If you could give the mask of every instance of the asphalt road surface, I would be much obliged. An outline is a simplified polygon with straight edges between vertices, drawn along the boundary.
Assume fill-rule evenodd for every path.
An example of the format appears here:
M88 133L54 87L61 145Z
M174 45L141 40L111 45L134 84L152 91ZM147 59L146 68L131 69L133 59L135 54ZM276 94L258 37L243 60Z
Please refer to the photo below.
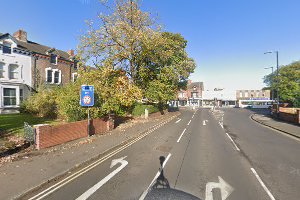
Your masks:
M168 123L162 124L140 136L104 154L100 158L56 181L45 185L35 192L26 196L26 199L113 199L190 199L213 200L266 200L273 199L300 200L300 142L292 138L258 124L250 119L251 112L243 109L225 109L212 112L208 109L199 109L197 110L183 110L181 115Z

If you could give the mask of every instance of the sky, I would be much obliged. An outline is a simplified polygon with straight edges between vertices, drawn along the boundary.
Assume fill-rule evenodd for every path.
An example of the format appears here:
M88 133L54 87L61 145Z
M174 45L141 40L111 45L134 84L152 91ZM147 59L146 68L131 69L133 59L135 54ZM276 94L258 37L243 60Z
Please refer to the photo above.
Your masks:
M276 66L276 54L263 54L267 51L279 51L279 65L286 65L292 62L300 60L300 14L299 10L300 0L141 0L141 9L148 12L157 19L158 23L164 25L162 30L181 34L188 41L187 52L196 62L197 68L190 78L193 81L203 81L205 90L211 90L215 88L223 88L227 90L248 89L260 89L264 87L263 76L270 73L272 69L263 69L267 67ZM84 20L93 19L101 12L105 12L104 8L100 5L98 0L1 0L0 33L12 33L21 28L26 31L29 40L63 50L75 49L79 41L79 37L87 28Z

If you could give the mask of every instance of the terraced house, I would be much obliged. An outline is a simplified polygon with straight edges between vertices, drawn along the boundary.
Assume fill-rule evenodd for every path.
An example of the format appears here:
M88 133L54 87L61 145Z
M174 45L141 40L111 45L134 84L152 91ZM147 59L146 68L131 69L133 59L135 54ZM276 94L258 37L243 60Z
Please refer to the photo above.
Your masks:
M21 102L33 92L36 92L39 87L43 85L47 87L51 87L62 86L71 81L75 81L77 76L77 68L73 49L67 52L33 42L27 39L27 33L23 30L19 30L12 35L8 33L2 34L0 32L0 114L7 113L17 112Z

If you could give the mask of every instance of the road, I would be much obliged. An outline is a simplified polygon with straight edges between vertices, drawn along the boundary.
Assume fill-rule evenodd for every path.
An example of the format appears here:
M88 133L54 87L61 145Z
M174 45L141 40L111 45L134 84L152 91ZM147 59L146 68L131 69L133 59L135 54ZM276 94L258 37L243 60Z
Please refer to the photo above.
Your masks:
M45 185L33 193L26 195L25 199L151 199L160 199L160 195L164 195L171 199L182 199L184 195L190 199L213 200L242 200L251 199L255 200L284 199L295 200L300 198L300 142L275 131L260 125L250 119L251 111L240 109L223 109L212 113L209 109L199 109L197 110L182 110L180 116L166 124L162 124L140 136L108 152L92 163L57 180Z

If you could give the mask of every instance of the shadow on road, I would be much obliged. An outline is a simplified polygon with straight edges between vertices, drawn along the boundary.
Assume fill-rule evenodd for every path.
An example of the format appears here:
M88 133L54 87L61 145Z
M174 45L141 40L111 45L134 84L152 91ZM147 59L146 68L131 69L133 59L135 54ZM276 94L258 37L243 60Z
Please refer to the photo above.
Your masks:
M175 189L173 189L170 187L168 179L165 177L163 168L163 164L165 160L165 158L164 156L160 156L159 158L160 164L160 173L158 177L152 186L151 189L145 198L145 200L156 200L158 199L162 200L166 199L179 200L201 200L201 199L191 194Z

